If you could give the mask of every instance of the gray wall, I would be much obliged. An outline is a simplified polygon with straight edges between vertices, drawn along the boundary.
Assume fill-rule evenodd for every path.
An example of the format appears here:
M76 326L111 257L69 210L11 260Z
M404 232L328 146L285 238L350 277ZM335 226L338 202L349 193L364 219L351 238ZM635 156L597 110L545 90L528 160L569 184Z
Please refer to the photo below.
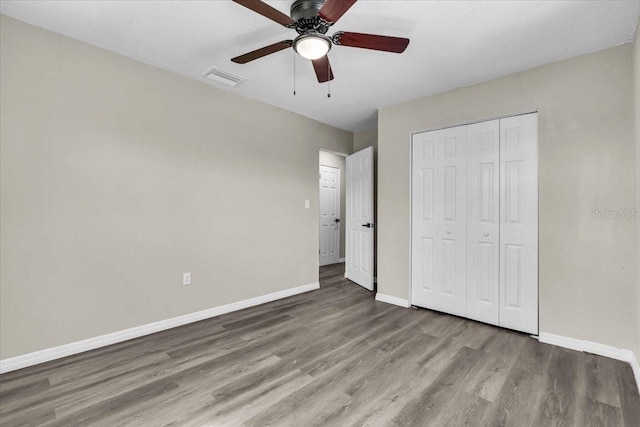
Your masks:
M345 241L346 237L345 233L346 227L346 189L345 185L346 179L346 157L323 151L320 151L319 156L319 165L331 166L340 169L340 217L341 221L340 226L340 239L339 258L345 258ZM350 154L350 150L349 153L344 154Z
M354 133L354 140L353 147L354 153L370 146L374 147L374 157L377 152L378 144L378 129L372 129L370 130L362 131Z
M353 146L353 134L99 49L2 16L0 21L1 195L0 355L3 359L318 281L318 151L322 148L349 153ZM192 272L192 286L182 287L182 272ZM311 199L311 209L304 210L304 199Z
M540 331L632 349L635 345L635 268L634 236L636 220L593 220L590 215L590 209L631 209L634 201L634 139L632 46L628 44L437 95L382 109L379 113L378 264L378 286L381 293L409 299L410 278L410 132L533 110L539 111L539 237Z

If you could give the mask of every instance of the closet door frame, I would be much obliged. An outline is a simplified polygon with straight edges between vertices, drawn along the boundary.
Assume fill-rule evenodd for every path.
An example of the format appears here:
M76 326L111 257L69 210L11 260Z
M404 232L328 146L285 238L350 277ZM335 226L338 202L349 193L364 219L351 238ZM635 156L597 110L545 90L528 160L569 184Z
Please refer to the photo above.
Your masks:
M410 219L409 228L410 242L409 265L409 271L410 275L408 283L409 306L414 305L412 298L413 267L413 219L414 205L413 196L414 192L413 171L413 155L414 149L413 145L414 135L451 128L470 125L485 122L532 114L536 114L536 124L538 111L536 110L530 110L512 114L481 119L454 124L446 126L426 128L412 132L409 136L409 161L410 167L408 172L410 184ZM538 134L536 126L536 144L535 148L536 154L535 162L536 166L535 174L536 180L536 189L535 193L536 207L536 219L535 238L536 248L538 252L536 255L536 285L535 289L536 299L536 311L535 315L536 321L535 330L528 330L524 331L532 334L537 335L539 330L539 276L538 272L539 266L539 250L538 237L539 231L538 226L539 216L537 208L538 207L539 189L538 183L539 177L538 148L539 142L537 139ZM509 326L501 325L501 327L510 328Z

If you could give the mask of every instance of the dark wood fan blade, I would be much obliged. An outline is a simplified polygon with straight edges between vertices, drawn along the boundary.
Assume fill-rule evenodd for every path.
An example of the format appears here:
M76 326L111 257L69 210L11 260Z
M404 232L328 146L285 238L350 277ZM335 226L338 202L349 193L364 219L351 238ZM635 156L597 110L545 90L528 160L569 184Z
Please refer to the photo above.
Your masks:
M319 83L327 82L334 79L334 76L330 64L327 54L323 57L312 61Z
M253 51L237 57L231 59L231 61L240 64L244 64L254 60L285 49L291 47L293 43L292 40L285 40Z
M293 19L274 8L263 2L259 0L231 0L255 12L284 26L293 26L295 23Z
M357 0L326 0L326 1L318 13L319 17L330 23L334 23L338 21L343 15L347 10L355 4Z
M401 53L405 50L409 43L410 39L395 37L369 34L349 32L338 32L333 37L334 44L345 46L384 51L388 52Z

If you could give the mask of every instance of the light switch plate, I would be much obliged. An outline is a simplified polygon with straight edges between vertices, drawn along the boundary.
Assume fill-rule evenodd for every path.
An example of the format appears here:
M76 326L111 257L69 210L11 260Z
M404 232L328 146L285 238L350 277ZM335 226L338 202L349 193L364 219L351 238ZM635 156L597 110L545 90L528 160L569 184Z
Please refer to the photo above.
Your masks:
M184 286L192 284L191 283L191 273L189 272L183 274L183 284Z
M306 199L308 200L305 200L305 209L310 209L310 200Z

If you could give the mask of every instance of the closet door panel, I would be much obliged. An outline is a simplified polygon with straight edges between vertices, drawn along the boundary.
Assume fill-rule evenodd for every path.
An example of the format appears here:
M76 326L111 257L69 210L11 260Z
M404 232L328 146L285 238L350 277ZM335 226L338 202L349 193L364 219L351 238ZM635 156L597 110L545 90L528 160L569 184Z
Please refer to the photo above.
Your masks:
M538 335L538 191L537 114L528 114L500 120L501 147L500 158L500 253L500 298L499 325L506 327Z
M464 316L466 307L466 129L461 127L413 135L412 254L412 304Z
M443 179L437 181L436 215L437 227L437 249L442 255L440 261L435 267L439 310L462 316L466 315L466 152L467 144L465 126L437 131L440 142L436 146L436 155L440 162L439 172Z
M435 227L434 213L436 168L435 151L436 140L429 132L413 135L412 142L412 301L414 305L427 306L436 299L434 285L435 281L434 266L437 262L434 249Z
M467 317L484 322L497 325L499 320L499 301L498 288L499 266L499 164L499 119L467 126L467 305Z

